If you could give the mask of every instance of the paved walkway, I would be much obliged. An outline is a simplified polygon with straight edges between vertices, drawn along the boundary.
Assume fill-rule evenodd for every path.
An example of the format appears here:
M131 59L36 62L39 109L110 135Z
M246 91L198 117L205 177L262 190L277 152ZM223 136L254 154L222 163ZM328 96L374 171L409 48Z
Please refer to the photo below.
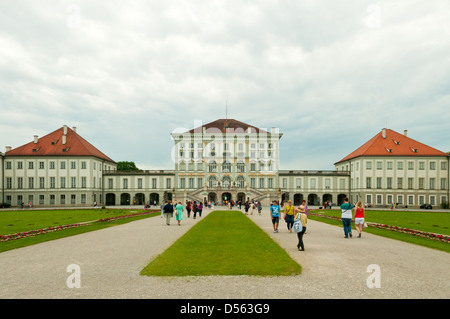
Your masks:
M0 253L0 298L155 298L197 298L201 299L216 298L224 299L231 298L243 299L280 298L450 298L450 254L369 234L363 234L363 238L344 239L342 228L310 220L304 238L306 251L299 252L296 247L297 237L295 233L288 233L282 220L279 233L274 234L267 208L261 217L257 214L247 216L265 231L303 267L302 275L292 277L268 277L226 276L166 278L139 276L140 270L175 241L201 219L185 218L180 228L173 219L171 226L166 226L162 218L155 217L80 235ZM81 268L81 288L68 288L66 282L69 274L66 267L75 263ZM368 276L367 267L372 264L379 265L381 288L368 288L367 283Z

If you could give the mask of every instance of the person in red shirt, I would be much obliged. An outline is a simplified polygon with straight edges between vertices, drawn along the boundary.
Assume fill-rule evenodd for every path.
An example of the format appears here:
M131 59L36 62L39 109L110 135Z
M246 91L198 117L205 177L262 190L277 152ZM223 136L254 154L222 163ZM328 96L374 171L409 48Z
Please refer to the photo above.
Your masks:
M360 202L362 201L358 201L356 205L356 210L354 218L355 218L355 227L358 232L359 233L358 238L361 238L361 235L364 223L364 208L362 203Z

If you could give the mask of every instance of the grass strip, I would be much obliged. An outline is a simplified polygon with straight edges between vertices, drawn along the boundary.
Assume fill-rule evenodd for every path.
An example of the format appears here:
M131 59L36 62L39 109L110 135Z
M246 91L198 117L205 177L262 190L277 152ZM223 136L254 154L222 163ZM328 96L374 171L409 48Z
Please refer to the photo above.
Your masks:
M214 211L208 215L194 226L171 246L152 261L141 271L141 275L154 276L209 276L216 275L227 276L238 275L261 276L293 276L301 273L301 266L296 262L276 243L261 229L243 214L239 211Z

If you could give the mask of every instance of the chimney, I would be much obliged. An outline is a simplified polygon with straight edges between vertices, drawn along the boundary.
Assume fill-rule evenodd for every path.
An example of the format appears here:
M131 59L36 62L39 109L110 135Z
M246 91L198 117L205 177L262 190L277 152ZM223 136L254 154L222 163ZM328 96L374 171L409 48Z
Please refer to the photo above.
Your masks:
M404 130L404 136L408 136L407 133L408 135L408 130Z
M77 132L77 127L74 127L72 128L75 133Z
M37 144L38 142L38 136L36 135L34 135L34 144Z
M12 147L10 146L6 146L6 152L8 152L12 150Z
M386 128L383 128L382 131L382 135L383 139L386 139Z
M65 145L66 143L66 135L63 135L62 138L62 144Z
M67 125L64 125L63 128L63 135L67 135L68 129Z

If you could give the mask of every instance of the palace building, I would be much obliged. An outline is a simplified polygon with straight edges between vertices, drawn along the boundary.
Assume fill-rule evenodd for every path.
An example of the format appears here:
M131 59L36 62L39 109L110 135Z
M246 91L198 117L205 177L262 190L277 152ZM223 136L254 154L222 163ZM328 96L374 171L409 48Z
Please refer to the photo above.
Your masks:
M76 128L63 127L43 137L34 136L33 141L16 148L6 146L6 153L0 153L0 202L16 206L26 205L31 202L34 207L75 207L92 206L94 202L109 206L154 204L169 200L213 201L217 202L257 200L268 206L272 200L286 201L290 198L296 206L304 199L311 205L320 206L327 201L340 205L346 196L353 202L360 200L375 207L387 207L395 203L402 207L417 207L423 204L440 205L449 201L449 154L440 151L409 138L406 131L402 134L385 129L346 157L335 163L335 171L282 170L279 166L279 156L280 142L283 135L277 128L263 129L232 119L220 119L204 125L200 124L187 132L172 133L174 167L167 170L118 171L116 162L101 152L78 134Z

